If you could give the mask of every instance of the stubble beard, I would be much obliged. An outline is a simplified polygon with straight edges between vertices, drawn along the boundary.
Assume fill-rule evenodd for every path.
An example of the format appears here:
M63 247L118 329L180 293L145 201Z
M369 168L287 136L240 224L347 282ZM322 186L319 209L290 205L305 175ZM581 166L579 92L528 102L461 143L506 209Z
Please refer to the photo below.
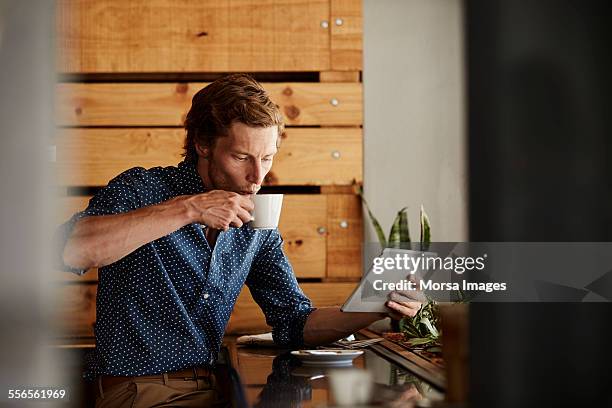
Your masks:
M233 191L235 192L235 188L229 183L224 175L220 172L218 167L215 161L212 156L209 156L207 160L208 160L208 175L212 185L212 189L218 190Z

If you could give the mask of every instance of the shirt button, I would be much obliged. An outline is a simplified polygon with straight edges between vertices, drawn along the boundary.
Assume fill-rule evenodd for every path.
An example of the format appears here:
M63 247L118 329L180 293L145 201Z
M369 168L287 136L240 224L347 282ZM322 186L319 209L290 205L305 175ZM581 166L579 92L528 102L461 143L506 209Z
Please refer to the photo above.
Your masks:
M204 299L208 299L210 295L208 293L204 293L203 296Z

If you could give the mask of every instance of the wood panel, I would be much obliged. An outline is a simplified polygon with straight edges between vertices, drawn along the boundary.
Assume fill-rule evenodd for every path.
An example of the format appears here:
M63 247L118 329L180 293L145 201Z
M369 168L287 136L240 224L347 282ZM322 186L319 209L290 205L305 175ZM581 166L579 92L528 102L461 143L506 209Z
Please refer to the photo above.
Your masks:
M93 324L95 320L95 303L97 284L65 284L56 286L57 314L55 319L62 337L93 337ZM241 293L234 308L226 333L231 334L263 332L271 330L265 323L265 319L259 307L254 301L246 286ZM316 307L341 305L354 289L356 283L304 283L300 285Z
M278 152L274 159L273 167L266 177L266 184L271 185L348 185L361 182L363 178L362 169L363 152L362 133L361 128L335 128L297 129L292 128L286 131Z
M182 160L181 155L185 132L181 129L90 129L76 128L74 129L61 129L56 140L57 146L56 163L57 179L60 185L73 186L104 186L113 178L127 169L138 166L148 168L158 166L168 166L175 165Z
M329 69L329 28L321 27L321 21L329 19L329 0L185 0L178 2L171 0L63 0L58 2L56 25L57 29L58 71L70 73L112 73L269 71L315 71Z
M56 317L52 319L61 337L94 337L93 326L96 316L96 304L97 284L60 284L53 286L53 293L56 307L54 311Z
M331 0L331 64L332 70L362 70L363 62L363 50L362 7L362 0Z
M57 155L56 170L59 184L70 186L104 186L111 179L123 171L135 166L150 167L175 165L181 161L181 156L184 134L183 129L137 128L60 128L57 138ZM264 181L268 185L314 185L349 184L362 181L362 132L360 128L291 128L286 130L279 151L274 160L273 168Z
M265 324L265 319L263 314L252 298L249 290L245 287L241 293L236 304L226 331L226 333L234 334L253 333L271 331L270 327ZM356 283L351 283L339 282L337 283L302 283L300 286L316 307L333 306L341 306L355 288Z
M321 195L284 195L283 206L279 226L279 230L284 240L283 249L291 264L297 277L304 278L325 278L327 261L326 252L326 237L318 232L319 228L327 228L327 196Z
M284 240L284 250L298 278L325 278L327 264L326 255L326 236L318 232L319 228L327 226L327 195L285 195L279 228ZM56 222L58 225L66 220L73 214L86 208L90 197L66 197L60 200L60 213ZM94 268L81 276L71 273L59 271L55 273L58 280L69 281L98 281L97 269Z
M206 83L59 83L56 88L57 124L61 126L182 126L186 114L190 107L193 94L208 84ZM362 83L263 83L271 98L281 109L286 125L347 125L358 126L362 124Z
M350 279L359 280L363 274L362 263L363 222L360 196L347 194L328 195L328 226L327 253L327 279Z

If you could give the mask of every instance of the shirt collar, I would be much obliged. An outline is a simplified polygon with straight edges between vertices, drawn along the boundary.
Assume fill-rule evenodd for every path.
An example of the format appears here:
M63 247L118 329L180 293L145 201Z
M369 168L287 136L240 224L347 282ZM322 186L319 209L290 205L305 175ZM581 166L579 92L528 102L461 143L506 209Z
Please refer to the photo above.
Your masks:
M197 173L196 163L190 161L184 160L178 164L178 168L180 176L181 184L180 189L183 194L187 194L191 195L205 192L207 189L203 182L203 181L198 172Z

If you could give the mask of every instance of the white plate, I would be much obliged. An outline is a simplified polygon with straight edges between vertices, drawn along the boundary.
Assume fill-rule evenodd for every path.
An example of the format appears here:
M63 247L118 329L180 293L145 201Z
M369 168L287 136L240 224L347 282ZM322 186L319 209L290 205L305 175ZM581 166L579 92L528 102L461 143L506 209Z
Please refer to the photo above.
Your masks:
M352 365L354 359L363 354L363 350L297 350L290 353L300 359L303 365L308 366L318 366L335 367Z

